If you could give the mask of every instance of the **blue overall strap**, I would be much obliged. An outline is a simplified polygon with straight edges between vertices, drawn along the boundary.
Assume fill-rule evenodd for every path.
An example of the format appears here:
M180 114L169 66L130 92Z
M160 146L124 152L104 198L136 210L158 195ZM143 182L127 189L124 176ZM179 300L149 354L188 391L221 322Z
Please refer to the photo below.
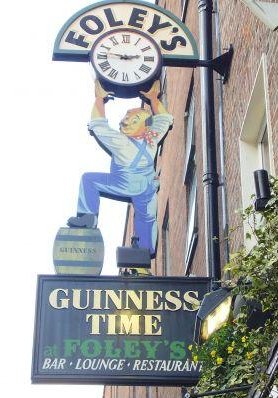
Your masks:
M147 143L145 140L141 143L137 141L134 139L132 139L132 141L138 149L138 152L133 161L130 165L132 168L137 166L140 160L143 156L145 156L148 162L148 166L149 165L153 164L153 160L152 156L148 153L146 149Z

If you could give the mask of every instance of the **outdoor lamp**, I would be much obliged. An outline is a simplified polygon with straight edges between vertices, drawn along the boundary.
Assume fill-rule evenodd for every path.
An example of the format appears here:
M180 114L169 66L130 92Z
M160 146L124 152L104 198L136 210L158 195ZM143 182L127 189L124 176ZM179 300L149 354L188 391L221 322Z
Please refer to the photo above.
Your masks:
M140 248L138 245L138 238L134 236L131 239L131 247L117 247L116 254L117 267L120 268L147 268L147 269L151 268L151 259L150 250L145 248Z
M220 288L220 289L213 291L206 295L205 295L200 307L196 316L194 339L197 344L208 339L210 335L223 326L228 319L230 314L232 301L232 297L230 289L224 288Z
M268 174L267 170L261 169L259 170L255 170L254 173L254 178L256 195L255 206L255 210L257 211L261 211L265 209L266 205L271 197L270 187Z

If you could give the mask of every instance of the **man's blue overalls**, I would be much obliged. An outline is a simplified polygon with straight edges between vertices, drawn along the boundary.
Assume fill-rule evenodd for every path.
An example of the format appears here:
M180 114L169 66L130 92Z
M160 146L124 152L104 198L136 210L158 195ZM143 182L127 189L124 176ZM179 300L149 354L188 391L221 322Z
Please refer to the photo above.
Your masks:
M133 204L135 213L134 220L134 234L139 237L139 247L149 248L152 255L155 251L157 236L157 222L156 218L157 208L157 196L158 182L155 178L154 164L154 160L151 155L146 151L147 143L144 139L142 142L132 138L128 138L138 148L138 152L131 164L127 167L115 163L114 155L112 158L110 173L94 173L88 172L83 174L80 184L78 204L78 213L92 213L99 214L100 198L101 194L108 194L117 199L126 198L130 198ZM142 157L145 157L147 161L147 166L139 167L138 164Z
M111 129L106 118L99 118L92 120L89 124L89 129L102 145L107 148L112 157L110 173L94 173L88 172L83 175L80 183L77 213L93 213L98 215L101 195L111 197L115 199L122 200L131 199L134 207L134 234L139 237L139 247L149 248L151 254L155 254L157 235L157 222L156 218L157 208L157 197L158 181L156 178L154 167L154 161L156 154L159 141L164 137L173 121L173 117L169 113L154 115L150 130L156 133L151 145L144 139L139 140L127 136L121 132Z

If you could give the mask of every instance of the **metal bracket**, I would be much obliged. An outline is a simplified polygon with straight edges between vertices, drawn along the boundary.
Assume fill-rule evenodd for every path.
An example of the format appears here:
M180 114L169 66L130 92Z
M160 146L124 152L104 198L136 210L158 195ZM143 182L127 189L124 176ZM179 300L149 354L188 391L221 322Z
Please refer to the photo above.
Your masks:
M223 84L225 84L228 80L234 51L232 45L230 45L229 50L216 58L215 58L211 60L199 60L198 65L199 66L210 67L212 68L223 77Z
M206 67L211 68L222 76L223 85L228 81L233 55L234 53L233 46L230 44L228 51L217 57L213 59L209 60L204 60L196 59L192 60L188 59L184 60L185 59L173 59L169 61L165 62L164 66L185 67L193 68L200 67Z

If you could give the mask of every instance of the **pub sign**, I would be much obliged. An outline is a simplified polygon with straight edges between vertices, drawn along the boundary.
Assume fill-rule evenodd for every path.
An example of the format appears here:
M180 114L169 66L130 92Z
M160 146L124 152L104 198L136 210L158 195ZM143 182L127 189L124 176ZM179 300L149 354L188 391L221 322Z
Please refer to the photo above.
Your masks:
M188 347L193 340L196 313L205 294L210 290L210 278L162 277L151 277L146 278L113 276L66 276L39 275L38 280L36 318L34 338L32 377L33 383L93 383L127 385L193 385L197 383L202 363L192 361Z

